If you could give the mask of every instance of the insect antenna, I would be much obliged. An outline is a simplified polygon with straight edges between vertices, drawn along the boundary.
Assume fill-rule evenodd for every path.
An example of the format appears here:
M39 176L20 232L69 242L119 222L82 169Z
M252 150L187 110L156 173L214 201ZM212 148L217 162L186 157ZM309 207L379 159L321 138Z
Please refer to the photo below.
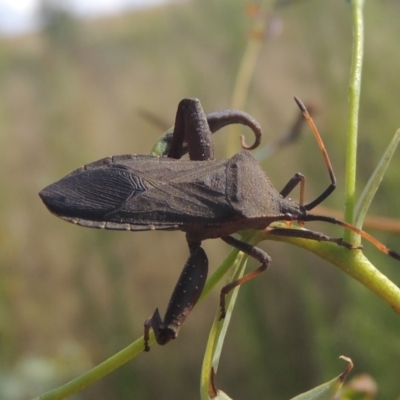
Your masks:
M303 206L308 211L314 208L323 201L335 190L336 186L336 178L326 149L321 137L315 124L307 109L302 101L299 98L295 97L294 98L303 115L310 127L314 135L323 157L328 170L331 181L331 183L327 189L319 196L313 201Z
M307 109L300 99L294 97L295 100L312 131L322 154L330 176L331 183L325 191L313 201L305 205L304 208L308 211L313 209L331 194L336 189L336 178L326 149L321 137L315 124ZM400 260L400 254L395 251L390 249L371 235L364 231L350 224L330 216L308 214L300 219L302 222L311 221L322 221L341 226L353 232L358 234L374 245L377 249L395 259Z
M358 234L364 238L372 244L379 250L383 253L395 259L400 261L400 254L395 251L390 249L371 235L364 231L350 224L340 220L333 217L320 215L307 214L306 216L302 217L302 221L321 221L341 226L353 232Z

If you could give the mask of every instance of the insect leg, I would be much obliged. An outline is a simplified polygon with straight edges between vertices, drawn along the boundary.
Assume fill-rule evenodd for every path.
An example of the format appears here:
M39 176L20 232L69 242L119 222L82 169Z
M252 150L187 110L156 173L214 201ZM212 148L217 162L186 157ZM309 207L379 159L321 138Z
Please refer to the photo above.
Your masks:
M190 255L181 273L170 300L163 321L157 308L153 315L145 321L144 327L145 327L144 338L145 352L151 349L148 344L150 327L153 329L158 344L163 345L176 338L181 326L197 302L203 290L208 271L208 260L204 250L200 247L200 243L189 243Z
M169 148L168 157L178 159L188 152L191 160L209 160L214 158L213 150L213 146L211 138L213 133L228 125L235 124L241 124L249 127L253 132L255 136L255 142L251 145L247 145L243 136L241 136L241 142L243 149L250 150L257 148L261 142L262 134L262 129L258 122L250 115L242 111L229 109L211 113L205 115L199 100L192 98L183 99L180 103L179 102L173 133L168 133L164 140Z
M211 132L208 124L207 119L199 100L194 98L187 98L180 101L176 116L173 135L170 149L167 157L179 159L183 153L182 149L184 141L188 143L190 160L199 160L201 161L214 159L214 151Z
M397 260L400 260L400 253L397 252L389 248L374 237L365 231L345 222L329 216L308 214L302 218L302 221L321 221L338 225L358 234L364 238L377 248L381 252ZM346 242L341 238L332 238L319 232L313 231L295 229L285 228L269 228L269 233L280 236L303 238L318 241L324 241L333 242L341 246L351 249L362 249L362 246L352 246L350 243Z
M315 231L305 230L286 228L272 228L267 231L271 234L279 236L291 237L308 239L320 242L322 241L327 242L332 242L352 250L357 249L362 249L362 246L354 246L347 242L342 239L343 238L330 237L322 233Z
M395 259L400 260L400 253L396 252L397 251L392 250L368 233L357 227L343 221L337 219L333 217L320 215L307 214L303 219L305 221L322 221L341 226L349 230L358 234L364 238L376 247L380 251Z
M305 184L305 176L302 174L298 172L293 176L281 191L280 194L283 198L286 198L299 183L300 185L300 197L299 204L302 205L304 204Z
M224 127L228 125L235 124L241 124L249 127L253 132L255 136L255 142L251 145L246 145L245 140L243 134L241 137L241 142L242 148L248 150L252 150L258 147L261 142L262 135L262 131L261 127L257 121L253 117L243 111L228 109L211 113L206 115L209 126L212 133L213 133Z
M220 319L222 319L226 316L225 299L227 294L236 287L254 278L263 272L267 269L271 261L270 256L265 252L257 247L247 243L241 241L231 236L225 236L220 238L230 245L234 247L248 255L254 258L261 263L261 266L255 270L248 273L242 277L230 283L222 288L220 295L220 302L221 314Z

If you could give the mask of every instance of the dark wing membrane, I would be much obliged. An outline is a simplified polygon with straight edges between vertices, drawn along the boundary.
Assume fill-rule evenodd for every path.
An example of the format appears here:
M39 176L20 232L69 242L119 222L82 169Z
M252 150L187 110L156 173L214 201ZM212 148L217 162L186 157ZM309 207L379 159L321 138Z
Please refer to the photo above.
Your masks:
M118 209L108 215L108 218L112 220L122 220L132 224L152 224L156 226L167 224L177 225L213 223L229 219L233 213L233 209L226 200L225 189L225 180L223 174L221 174L222 182L217 179L208 179L191 177L175 179L166 183L161 183L135 197L129 199ZM213 177L218 174L213 170Z
M179 161L171 159L145 156L117 156L93 163L75 171L59 181L42 190L39 194L50 211L62 218L85 226L135 230L158 229L177 229L186 224L201 224L222 221L230 217L233 211L226 199L225 161Z
M128 172L127 170L115 168L106 168L108 169L87 170L78 174L70 175L47 187L39 193L48 208L58 216L74 217L97 220L102 220L107 213L111 212L123 204L126 200L139 194L147 189L145 181L141 178Z
M184 225L215 223L228 219L232 216L233 210L226 198L226 160L210 161L177 161L166 158L156 158L150 162L147 159L146 166L124 164L133 175L138 169L143 177L152 179L147 181L149 188L139 195L126 200L119 208L107 215L107 219L113 221L124 221L133 225L152 225L156 229L162 229L163 226L176 225L180 227Z

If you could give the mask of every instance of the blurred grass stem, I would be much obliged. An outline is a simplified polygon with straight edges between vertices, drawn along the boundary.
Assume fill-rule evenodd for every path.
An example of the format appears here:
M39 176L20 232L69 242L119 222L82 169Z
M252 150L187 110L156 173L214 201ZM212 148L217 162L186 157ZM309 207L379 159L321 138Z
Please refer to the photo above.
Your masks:
M395 134L386 150L382 156L378 164L364 189L357 203L355 211L354 225L361 229L363 225L367 212L377 190L382 180L388 166L392 158L400 140L400 127L395 133ZM356 240L357 246L361 241Z
M349 100L349 111L348 124L346 164L345 199L345 220L349 223L353 223L354 217L355 199L356 177L357 147L358 119L361 88L362 65L363 57L364 35L363 8L364 0L351 0L352 9L353 29L353 41L350 77L348 92ZM356 234L346 231L344 233L344 239L353 244L356 242Z
M228 294L225 304L226 308L226 315L224 319L220 321L220 315L221 311L219 305L210 331L203 360L201 375L200 388L201 400L208 400L210 397L210 390L213 386L212 382L214 374L217 373L219 362L226 333L229 325L233 310L240 286L238 286ZM234 249L232 251L235 255L234 263L229 267L233 269L228 281L229 283L243 276L246 268L247 260L247 255ZM254 233L249 233L245 238L246 242L249 242L254 235Z
M99 380L124 364L136 356L143 351L144 347L143 336L116 354L95 367L64 385L48 392L32 400L58 400L65 399L81 391L85 388Z
M245 51L240 64L233 91L231 105L232 109L245 110L251 81L254 76L254 73L264 41L264 38L268 23L267 10L272 8L273 1L269 0L266 0L261 3L252 28L250 32ZM236 152L237 143L232 141L228 141L226 151L228 156L230 156ZM231 129L233 134L239 129L237 125L232 125Z

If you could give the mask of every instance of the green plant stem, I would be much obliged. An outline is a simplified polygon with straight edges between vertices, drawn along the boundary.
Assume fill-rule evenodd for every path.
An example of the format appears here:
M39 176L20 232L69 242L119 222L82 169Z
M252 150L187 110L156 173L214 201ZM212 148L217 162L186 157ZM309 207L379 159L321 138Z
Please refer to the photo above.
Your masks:
M361 87L362 66L363 56L364 31L363 16L362 12L364 0L352 0L353 34L353 42L351 66L349 85L349 111L346 161L345 203L345 220L350 223L353 222L355 202L356 176L357 148L358 118ZM352 244L355 243L355 234L344 231L344 239Z
M32 400L58 400L65 399L79 392L88 386L94 383L132 359L144 351L144 339L143 336L119 352L87 372L76 378L66 384L37 397ZM209 278L201 296L199 302L206 297L209 292L213 289L228 271L235 262L239 252L234 248L229 254L221 265L214 272ZM151 330L149 344L152 345L155 341L153 332ZM255 234L250 234L244 238L247 242Z
M361 251L347 249L330 242L319 242L298 238L276 236L264 231L252 231L245 234L242 239L255 245L261 241L266 240L285 242L309 251L330 262L357 280L376 294L400 315L400 289L384 275L373 266ZM77 393L137 356L144 350L143 337L139 337L136 341L102 363L73 380L62 386L46 393L33 400L58 400L65 399ZM205 288L199 301L203 299L217 284L236 261L239 251L234 248L224 261L214 272L207 281ZM283 223L274 223L274 226L281 228L287 226ZM149 344L154 343L154 335L151 334Z
M391 307L396 313L400 314L400 289L389 279L371 264L371 263L365 256L361 250L350 250L346 248L330 242L320 242L299 238L285 237L274 235L264 231L259 232L258 241L265 240L270 240L288 243L309 251L324 259L339 268L344 272L358 281L377 295ZM282 223L274 223L274 226L282 227L286 226Z
M143 336L116 354L90 370L73 380L62 386L48 392L32 400L58 400L65 399L81 391L88 386L92 384L130 360L143 351L144 347Z
M203 361L200 385L201 400L207 400L210 398L213 379L213 375L217 373L220 358L225 337L230 321L240 287L238 286L228 294L225 301L226 311L226 316L222 321L220 318L221 311L219 306L217 309L213 324L210 331ZM239 252L236 257L234 263L231 267L233 271L228 281L228 283L240 278L244 274L247 262L247 255L241 252Z
M264 41L264 34L266 30L268 21L266 17L267 11L271 8L272 0L265 0L260 6L259 15L255 19L239 68L236 78L232 96L231 108L245 111L251 81L254 76L254 72ZM227 156L234 155L237 144L232 141L228 141L226 150ZM232 133L232 138L239 129L237 125L232 125L231 129Z
M232 96L232 108L237 109L244 109L246 104L251 80L254 76L254 72L263 43L262 36L265 29L265 22L264 18L257 18L252 29L253 33L249 38L239 69Z
M400 139L400 127L396 132L380 160L363 191L357 203L355 210L354 225L361 229L368 210L376 192L377 191L385 173L399 143ZM360 243L356 242L356 246Z

